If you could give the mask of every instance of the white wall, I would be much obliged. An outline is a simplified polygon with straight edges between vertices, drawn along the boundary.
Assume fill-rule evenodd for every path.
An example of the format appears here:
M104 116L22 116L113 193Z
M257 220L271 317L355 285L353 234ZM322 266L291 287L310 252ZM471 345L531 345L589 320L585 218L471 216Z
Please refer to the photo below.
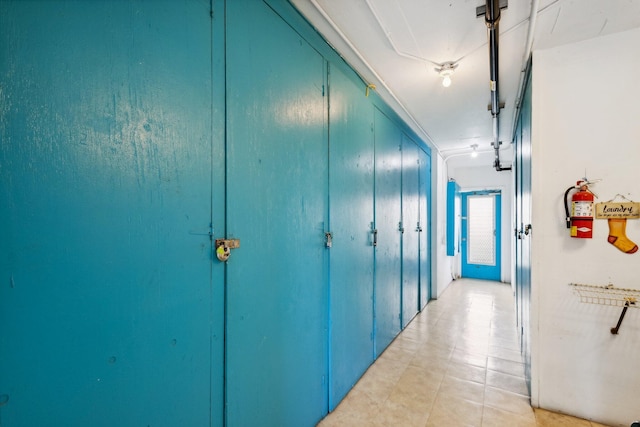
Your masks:
M501 199L502 203L501 212L502 221L501 232L501 282L511 283L511 272L512 246L514 231L512 210L513 194L513 182L512 171L505 171L499 172L494 169L492 165L493 159L484 165L476 167L463 167L449 170L449 177L455 179L461 189L461 192L491 189L501 190ZM459 263L459 258L455 261Z
M435 195L432 212L434 236L432 240L436 262L432 262L432 281L435 285L432 289L433 298L438 298L446 288L452 282L452 273L454 258L446 255L446 245L447 195L447 185L448 179L446 166L441 156L434 149L432 157L432 181L434 184L432 188L432 195Z
M611 283L618 287L640 289L640 252L632 255L623 253L607 242L608 224L606 220L595 220L593 240L571 238L565 226L562 199L565 190L586 174L589 179L604 179L592 188L601 201L608 201L619 193L640 202L640 29L547 50L534 52L533 62L532 191L533 208L532 265L532 403L537 406L613 425L629 426L632 421L640 418L640 310L630 309L618 335L611 335L610 329L617 321L622 309L581 303L568 284L573 282L600 285ZM640 244L640 220L628 220L626 236Z

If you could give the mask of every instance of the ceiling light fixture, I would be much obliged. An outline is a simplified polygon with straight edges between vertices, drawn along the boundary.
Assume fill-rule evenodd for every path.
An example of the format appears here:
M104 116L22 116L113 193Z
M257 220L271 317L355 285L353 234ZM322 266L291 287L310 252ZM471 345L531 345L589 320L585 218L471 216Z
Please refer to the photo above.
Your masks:
M478 155L478 150L477 152L478 144L472 144L471 147L473 151L472 150L471 156L472 158L476 158Z
M452 81L451 77L455 70L458 66L458 64L451 62L446 62L434 69L439 75L442 79L442 85L445 87L449 87Z

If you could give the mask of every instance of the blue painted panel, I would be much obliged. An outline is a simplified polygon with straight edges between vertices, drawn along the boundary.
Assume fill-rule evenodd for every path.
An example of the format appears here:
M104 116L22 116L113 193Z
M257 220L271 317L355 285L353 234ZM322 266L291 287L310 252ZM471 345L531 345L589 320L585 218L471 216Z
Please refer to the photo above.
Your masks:
M420 188L419 161L418 148L410 138L402 134L402 224L402 288L401 292L402 306L402 324L403 328L411 321L419 309L419 270L420 228L419 224L420 216L420 199L419 192Z
M458 206L460 198L460 186L454 181L449 181L447 184L447 222L446 226L447 240L447 245L446 250L447 256L454 256L460 252L459 235L456 233L458 224L456 223L459 216L459 212L456 212L456 207Z
M330 228L333 235L333 242L330 254L330 410L333 410L373 361L373 254L372 237L374 172L373 119L373 108L365 94L365 85L361 82L353 83L339 68L331 67L329 76L330 146Z
M375 134L375 225L377 232L377 245L375 249L375 312L375 342L376 356L382 352L401 330L401 234L400 230L401 214L401 172L402 160L401 156L402 134L399 128L377 108L374 115Z
M461 253L462 259L461 267L462 277L499 281L501 276L501 196L499 191L476 191L472 192L462 192L462 249ZM485 264L473 263L469 261L468 240L468 201L469 197L493 195L494 211L495 215L493 244L494 250L493 256L494 260L494 264Z
M0 393L9 397L0 409L2 426L210 426L210 395L212 384L211 336L223 329L211 320L212 299L209 231L211 188L211 24L208 2L6 1L0 2L0 197L0 326Z
M420 291L420 304L419 308L422 309L428 302L431 298L431 250L430 252L431 233L431 156L424 151L420 150L419 155L420 166L419 171L419 194L420 200L419 207L420 233L419 251Z
M328 212L328 153L326 127L327 107L325 92L326 67L324 59L263 2L253 1L227 2L227 236L240 239L241 247L233 251L227 265L227 289L226 418L228 426L313 426L328 412L328 275L327 271L328 253L324 243Z

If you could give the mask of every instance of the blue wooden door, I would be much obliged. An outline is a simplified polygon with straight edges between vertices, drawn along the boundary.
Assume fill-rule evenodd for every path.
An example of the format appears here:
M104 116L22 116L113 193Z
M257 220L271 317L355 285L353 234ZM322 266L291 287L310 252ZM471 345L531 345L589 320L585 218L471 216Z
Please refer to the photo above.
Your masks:
M211 247L208 234L211 221L211 23L209 2L124 2L0 1L0 81L2 104L0 115L0 325L0 423L4 426L218 426L210 401L222 383L215 370L221 361L212 359L212 347L223 344L211 337L222 335L222 325L212 322L211 312L222 308L222 300L213 301L211 273Z
M386 116L376 108L374 117L375 129L375 212L376 245L375 250L375 288L374 292L375 308L375 343L376 355L380 355L401 330L401 214L401 170L402 160L401 156L402 134L399 128Z
M402 324L403 328L411 321L419 309L419 278L420 220L420 199L419 150L416 144L407 136L403 133L402 138L402 233L402 288L401 292L402 306Z
M500 281L501 270L500 255L501 250L500 246L501 236L500 230L501 218L501 197L499 191L462 192L462 277Z
M419 291L420 309L426 305L431 298L431 258L430 251L431 227L430 220L431 216L430 212L431 206L431 156L422 150L419 150L419 251L420 293Z
M262 1L227 2L227 237L240 239L240 248L234 249L227 263L226 390L227 426L302 426L317 423L328 410L328 331L328 277L327 272L328 250L325 246L328 211L328 153L326 129L326 67L324 58Z
M357 77L345 75L338 67L331 67L329 76L330 146L330 229L332 233L332 246L330 253L330 409L333 410L374 360L373 335L373 242L372 237L373 219L374 155L372 124L373 120L373 108L363 89L363 83Z

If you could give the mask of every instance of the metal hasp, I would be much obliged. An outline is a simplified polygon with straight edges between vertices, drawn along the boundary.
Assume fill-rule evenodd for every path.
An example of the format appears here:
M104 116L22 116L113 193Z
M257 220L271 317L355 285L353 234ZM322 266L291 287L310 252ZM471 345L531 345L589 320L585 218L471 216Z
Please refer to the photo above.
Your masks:
M215 239L216 256L220 261L225 262L229 259L230 255L230 250L235 249L240 247L240 239Z
M333 237L331 232L325 232L325 247L327 248L331 248L332 246L332 239Z

